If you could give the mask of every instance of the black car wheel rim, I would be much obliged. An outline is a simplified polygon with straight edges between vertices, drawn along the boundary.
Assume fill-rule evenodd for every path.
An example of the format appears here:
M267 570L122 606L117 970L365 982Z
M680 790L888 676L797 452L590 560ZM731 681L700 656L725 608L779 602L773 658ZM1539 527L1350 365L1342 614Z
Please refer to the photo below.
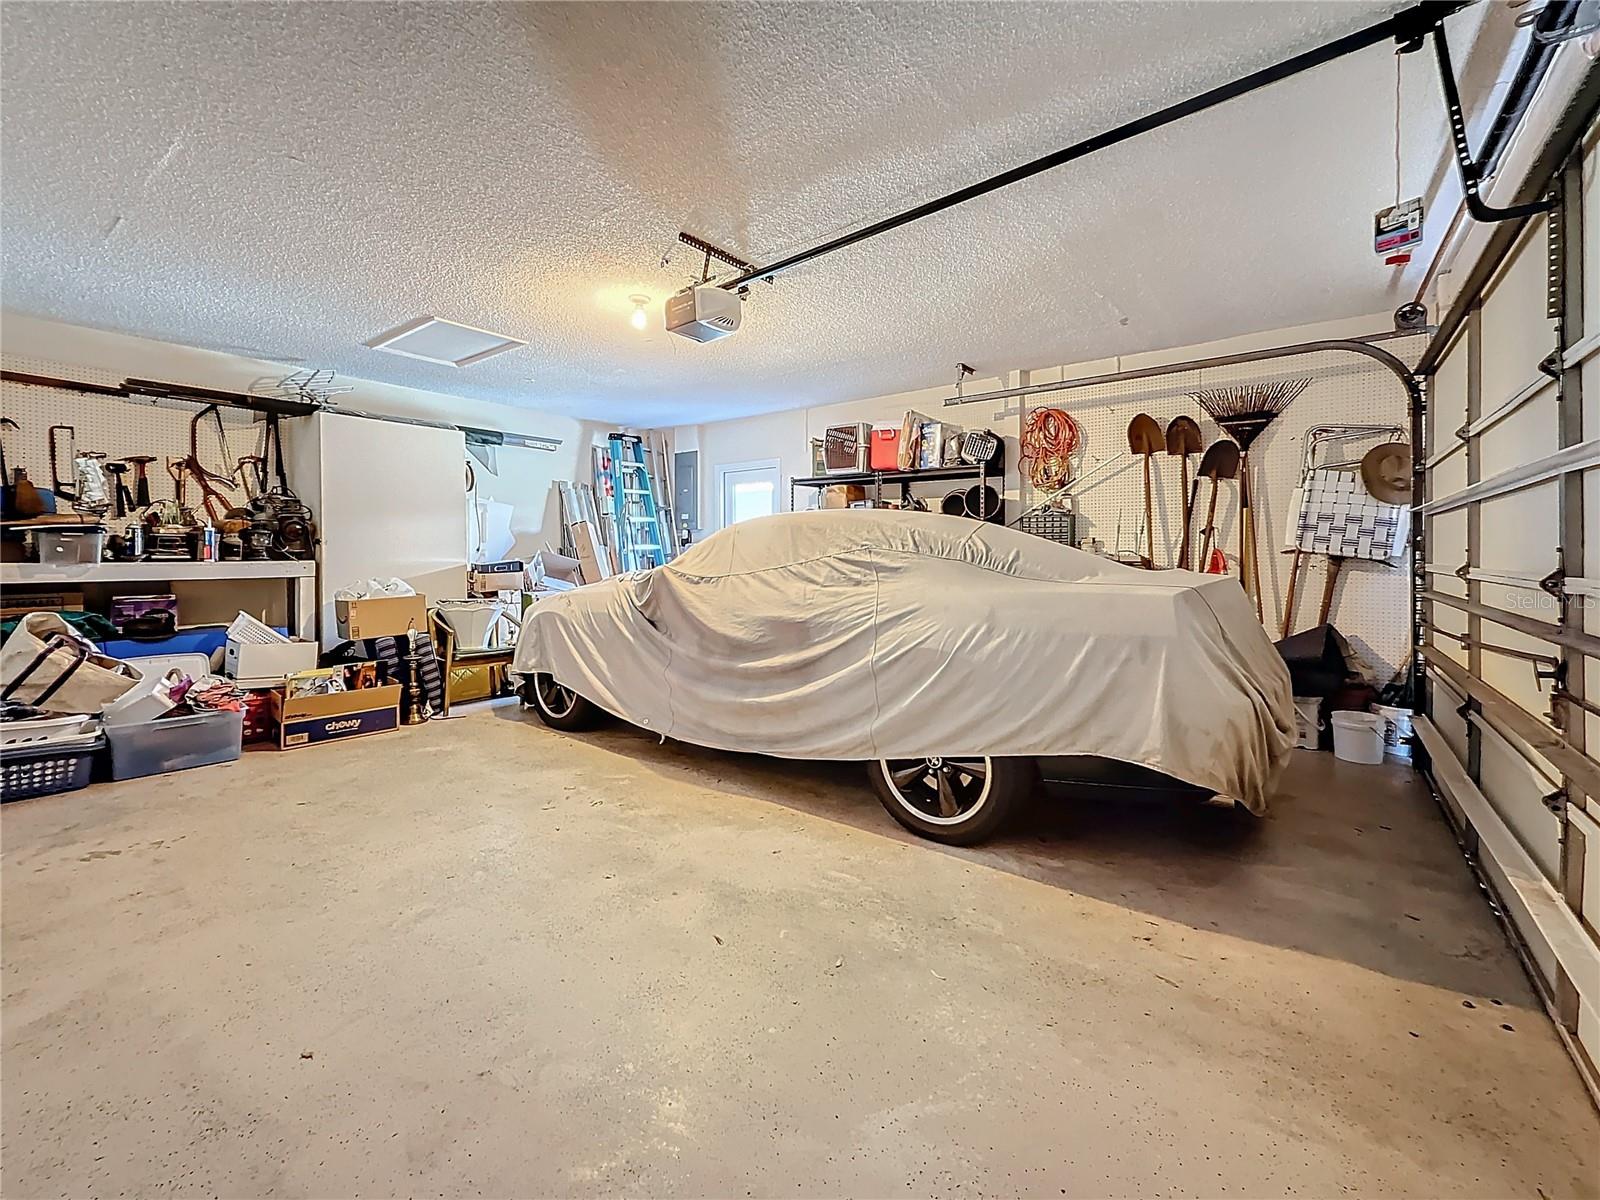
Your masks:
M548 715L555 718L564 718L570 715L578 701L576 692L558 683L548 674L535 675L534 684L535 695L540 708Z
M940 825L957 825L970 820L986 805L991 789L991 760L987 758L928 758L881 760L880 769L890 792L906 810L921 820Z

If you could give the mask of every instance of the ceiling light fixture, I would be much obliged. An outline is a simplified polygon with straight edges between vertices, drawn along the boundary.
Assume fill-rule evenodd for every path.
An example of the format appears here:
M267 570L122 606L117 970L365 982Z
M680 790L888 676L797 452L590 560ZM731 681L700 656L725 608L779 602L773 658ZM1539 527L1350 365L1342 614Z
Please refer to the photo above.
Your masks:
M649 297L639 294L633 294L629 298L634 306L634 310L630 318L630 322L635 329L642 331L646 329L648 320L644 306L649 302Z

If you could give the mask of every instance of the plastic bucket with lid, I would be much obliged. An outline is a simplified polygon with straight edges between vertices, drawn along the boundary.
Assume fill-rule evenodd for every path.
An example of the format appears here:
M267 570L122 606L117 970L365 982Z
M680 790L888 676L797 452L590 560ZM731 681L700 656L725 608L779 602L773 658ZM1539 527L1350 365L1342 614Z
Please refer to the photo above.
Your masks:
M1383 717L1368 712L1336 711L1331 716L1335 756L1341 760L1358 763L1379 764L1383 762L1385 745L1385 730L1388 723Z
M1412 710L1395 706L1375 704L1372 711L1386 720L1385 736L1386 752L1389 756L1405 761L1410 761L1412 754L1411 741L1413 734Z

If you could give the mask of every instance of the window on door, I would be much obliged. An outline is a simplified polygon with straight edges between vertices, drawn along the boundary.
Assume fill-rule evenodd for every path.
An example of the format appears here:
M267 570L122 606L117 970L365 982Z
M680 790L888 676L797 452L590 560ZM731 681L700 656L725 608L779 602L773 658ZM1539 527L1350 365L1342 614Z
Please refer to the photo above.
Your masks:
M721 498L720 507L722 527L755 517L771 515L779 511L780 464L777 459L718 466L717 471Z

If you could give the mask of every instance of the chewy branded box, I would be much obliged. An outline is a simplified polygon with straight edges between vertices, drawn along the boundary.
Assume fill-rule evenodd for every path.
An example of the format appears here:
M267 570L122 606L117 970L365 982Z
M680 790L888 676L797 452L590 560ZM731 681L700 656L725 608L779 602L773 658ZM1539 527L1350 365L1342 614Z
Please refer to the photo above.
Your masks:
M429 629L426 598L422 596L403 596L350 600L339 599L335 601L335 614L339 635L353 640L387 636L402 637L412 628L426 634Z
M278 742L280 749L289 749L357 736L394 730L399 726L400 685L387 686L285 700L281 691L275 693L274 705L279 725Z

